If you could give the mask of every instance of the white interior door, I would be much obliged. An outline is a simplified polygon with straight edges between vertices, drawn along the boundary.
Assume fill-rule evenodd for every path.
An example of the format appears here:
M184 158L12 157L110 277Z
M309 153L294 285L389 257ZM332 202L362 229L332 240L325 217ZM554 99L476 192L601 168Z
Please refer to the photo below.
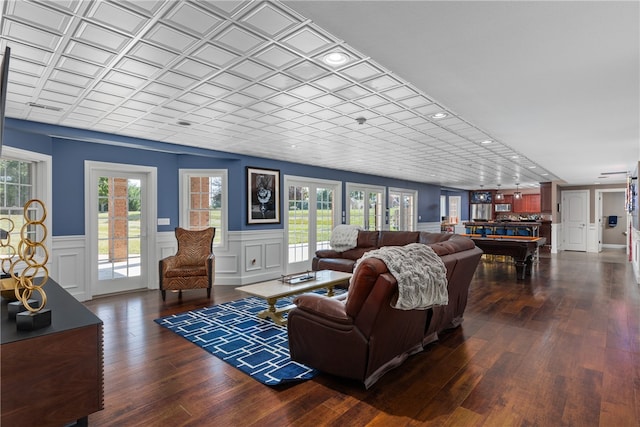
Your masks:
M285 257L286 261L286 274L291 274L311 270L311 261L316 251L320 249L328 249L332 230L340 222L341 204L341 184L335 181L317 180L285 176L286 199L284 204L287 208L284 212L286 228L285 238L287 243Z
M589 217L589 194L588 190L573 190L569 191L562 191L562 205L561 210L564 235L564 249L574 251L582 251L586 252L587 248L588 221Z

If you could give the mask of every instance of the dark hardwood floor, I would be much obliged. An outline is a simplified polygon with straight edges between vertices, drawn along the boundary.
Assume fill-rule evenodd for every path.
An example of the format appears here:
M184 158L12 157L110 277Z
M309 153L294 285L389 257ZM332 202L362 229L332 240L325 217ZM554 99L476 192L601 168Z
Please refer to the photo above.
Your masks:
M514 266L503 262L482 260L472 282L463 326L442 336L440 341L387 374L368 391L358 383L321 374L311 381L280 387L265 386L175 334L152 322L157 317L243 297L231 286L215 286L213 301L206 300L204 291L189 291L179 303L176 294L168 294L165 304L157 290L101 298L85 303L104 321L105 359L105 409L88 417L91 426L201 426L344 425L525 426L640 426L640 288L635 282L630 264L622 250L609 250L599 254L564 252L557 255L543 254L530 279L516 283Z

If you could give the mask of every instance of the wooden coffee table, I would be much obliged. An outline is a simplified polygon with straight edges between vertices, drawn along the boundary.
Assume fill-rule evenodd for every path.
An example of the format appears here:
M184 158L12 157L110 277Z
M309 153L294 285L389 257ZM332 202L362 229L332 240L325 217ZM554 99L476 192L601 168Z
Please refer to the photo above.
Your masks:
M265 299L268 305L267 309L258 313L258 317L263 318L271 318L276 324L281 325L286 324L286 319L283 319L282 314L287 312L296 307L294 303L284 307L276 308L275 305L278 299L303 293L322 288L328 288L327 296L334 296L333 288L337 285L346 285L351 277L351 273L347 273L328 270L322 270L313 273L316 275L314 279L292 284L284 282L280 279L276 279L236 288L236 289L254 296Z

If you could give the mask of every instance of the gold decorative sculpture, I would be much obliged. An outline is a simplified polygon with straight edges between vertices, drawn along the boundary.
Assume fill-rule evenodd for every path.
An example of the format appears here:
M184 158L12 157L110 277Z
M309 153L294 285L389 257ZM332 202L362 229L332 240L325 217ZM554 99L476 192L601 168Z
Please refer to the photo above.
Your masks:
M13 221L8 218L1 218L0 221L8 221L10 226L6 234L6 239L0 239L0 248L10 248L1 261L2 273L11 277L6 277L0 280L3 297L11 299L9 292L13 290L13 297L20 302L25 309L33 314L42 312L47 302L47 298L43 288L49 277L49 273L46 265L49 256L48 251L44 244L47 236L47 229L44 223L47 213L44 203L37 199L31 199L24 206L24 223L20 232L20 240L16 249L10 242L10 234L14 227ZM39 205L43 214L38 218L31 218L29 210L36 212ZM40 294L40 305L33 307L37 300L31 298L34 291ZM28 232L32 235L40 235L40 240L35 241L30 238ZM37 284L33 282L36 276L41 277ZM37 233L34 227L41 227L41 232ZM18 267L24 267L21 271L17 272ZM31 205L37 205L34 210ZM50 324L50 312L48 316ZM42 256L36 258L37 254Z

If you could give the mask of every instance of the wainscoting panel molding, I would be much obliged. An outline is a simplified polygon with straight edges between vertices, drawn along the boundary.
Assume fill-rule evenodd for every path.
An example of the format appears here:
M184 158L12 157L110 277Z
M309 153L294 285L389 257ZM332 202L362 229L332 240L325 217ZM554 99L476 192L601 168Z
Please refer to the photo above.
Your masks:
M86 254L85 240L84 236L53 236L51 239L52 246L50 252L50 276L73 296L80 301L85 301L91 298L90 288L90 284L87 277ZM46 284L44 288L46 293Z

